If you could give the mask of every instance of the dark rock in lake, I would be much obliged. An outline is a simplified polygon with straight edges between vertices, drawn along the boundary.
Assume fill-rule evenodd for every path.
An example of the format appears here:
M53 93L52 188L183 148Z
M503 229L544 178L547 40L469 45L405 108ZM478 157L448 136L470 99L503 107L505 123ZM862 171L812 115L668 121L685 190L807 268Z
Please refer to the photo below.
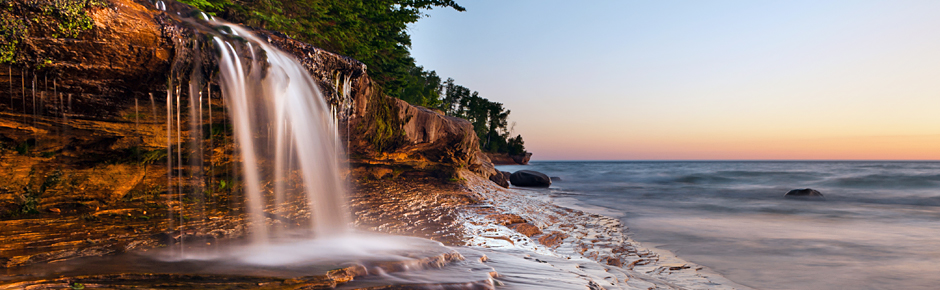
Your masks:
M553 182L563 181L562 180L561 178L556 176L552 176L551 178L550 176L550 180Z
M510 184L509 182L509 178L510 174L508 172L500 171L495 174L490 176L489 179L490 180L501 186L505 188L508 188Z
M510 181L513 185L523 187L549 187L552 182L550 178L546 175L542 173L534 171L528 170L520 170L515 172L510 175Z
M825 199L822 193L816 190L808 188L798 189L791 190L785 194L784 198L791 198L812 199Z

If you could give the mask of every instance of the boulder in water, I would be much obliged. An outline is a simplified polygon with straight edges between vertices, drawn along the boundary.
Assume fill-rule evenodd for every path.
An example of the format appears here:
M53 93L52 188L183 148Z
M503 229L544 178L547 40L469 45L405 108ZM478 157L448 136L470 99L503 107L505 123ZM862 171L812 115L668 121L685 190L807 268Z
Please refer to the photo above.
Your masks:
M552 176L551 178L550 176L550 180L553 182L563 181L562 180L561 178L556 176Z
M784 198L790 198L811 199L825 199L823 194L816 190L809 188L805 188L803 189L797 189L791 190L785 194Z
M490 180L501 186L505 188L508 188L510 184L509 181L509 172L500 171L495 174L490 176L489 179Z
M552 182L550 178L546 175L542 173L534 171L528 170L520 170L511 174L509 179L512 185L523 187L549 187Z

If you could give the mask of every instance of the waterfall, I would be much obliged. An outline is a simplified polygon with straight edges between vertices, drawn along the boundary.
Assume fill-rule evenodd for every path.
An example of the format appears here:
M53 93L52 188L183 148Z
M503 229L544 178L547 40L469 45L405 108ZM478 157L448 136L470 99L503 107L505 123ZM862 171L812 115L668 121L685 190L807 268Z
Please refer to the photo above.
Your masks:
M190 13L194 17L182 19L201 36L183 49L192 49L193 55L186 55L194 66L189 76L189 89L181 92L182 79L171 77L167 90L167 151L169 192L177 194L180 208L170 211L179 214L179 234L184 237L183 201L184 181L195 181L194 193L201 196L205 178L211 178L213 172L205 174L203 133L203 86L207 89L208 124L212 124L212 102L208 84L216 81L221 89L220 103L232 123L236 151L240 162L240 172L230 180L240 182L238 189L243 189L249 226L250 243L256 245L270 244L287 232L280 229L290 228L292 233L300 232L307 237L324 238L341 236L348 231L350 216L346 207L346 184L342 175L345 171L344 150L336 127L340 114L328 105L318 86L309 73L293 56L279 50L241 26L214 19L202 13ZM190 146L187 151L189 173L183 177L184 125L188 128ZM189 117L188 124L183 122L183 93L188 95ZM218 65L218 73L203 73L203 63ZM340 86L341 94L348 95L350 90L347 79ZM199 57L209 57L209 62L202 62ZM210 138L208 145L211 153L213 144ZM174 145L172 132L175 128L176 134ZM202 54L207 49L216 53ZM344 103L341 111L350 106ZM211 161L208 170L213 171Z
M283 203L286 198L284 185L295 168L303 183L311 225L310 229L317 238L345 232L350 217L345 208L345 185L340 175L343 170L341 160L343 154L332 116L322 94L306 69L290 56L260 40L244 28L214 20L208 20L213 25L228 27L212 39L220 53L219 61L222 91L234 124L236 139L243 158L243 169L249 208L249 215L253 228L252 241L264 243L270 231L264 226L262 184L275 184L274 193L276 202ZM259 164L260 160L274 160L274 171L273 180L261 180ZM223 39L232 36L246 40L245 44ZM273 128L272 136L258 138L257 134L269 132ZM281 208L284 204L275 204L274 209ZM288 162L288 156L293 156L293 162ZM250 55L247 60L241 55Z

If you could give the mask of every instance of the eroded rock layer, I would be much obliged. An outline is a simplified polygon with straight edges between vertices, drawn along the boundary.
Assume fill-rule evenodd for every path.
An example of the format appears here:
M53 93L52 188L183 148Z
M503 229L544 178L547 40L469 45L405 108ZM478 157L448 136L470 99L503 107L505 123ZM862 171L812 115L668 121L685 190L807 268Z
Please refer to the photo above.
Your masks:
M196 46L197 34L175 16L160 10L148 0L109 0L85 10L93 21L89 29L67 38L54 32L55 19L47 17L37 1L11 0L5 16L33 19L18 46L18 61L0 65L0 177L5 181L0 187L0 267L11 267L195 241L202 242L243 236L247 232L238 162L225 103L212 73L203 76L208 84L193 104L186 89L195 64L213 68L210 46ZM497 173L481 151L469 122L381 95L368 76L366 66L355 60L322 50L272 31L254 30L272 44L296 56L317 81L334 110L351 156L350 179L363 190L354 195L357 223L368 229L408 233L446 241L457 239L453 231L440 231L452 224L452 213L434 211L440 205L473 203L472 197L454 195L439 198L417 188L398 193L385 190L396 186L396 178L430 179L434 185L461 180L458 171L467 169L484 177ZM292 201L286 214L266 209L267 223L274 225L304 225L303 200ZM427 225L416 222L408 226L390 225L389 207L403 207L400 212L424 212L414 220L429 220ZM391 199L412 200L410 205L389 205ZM190 116L189 106L203 107L200 116ZM378 123L389 129L390 134L377 134ZM203 148L195 148L188 140L202 139ZM195 118L202 124L201 130L191 130ZM166 5L177 7L183 5L168 0Z

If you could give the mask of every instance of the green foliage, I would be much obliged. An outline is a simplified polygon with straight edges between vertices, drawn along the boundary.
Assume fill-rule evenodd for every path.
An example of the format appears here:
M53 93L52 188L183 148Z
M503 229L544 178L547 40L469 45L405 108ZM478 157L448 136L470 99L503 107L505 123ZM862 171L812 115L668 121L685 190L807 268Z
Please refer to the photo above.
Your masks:
M69 285L70 288L76 290L80 290L85 289L85 286L81 283L74 283Z
M214 15L213 11L218 11L224 9L227 5L231 5L230 1L206 0L180 0L179 2L185 3L191 5Z
M94 7L105 7L107 3L102 0L48 0L49 4L42 6L43 15L51 16L57 20L57 30L53 35L54 39L60 36L71 37L77 37L81 32L93 28L94 22L88 14L87 9Z
M508 140L507 141L508 153L511 155L517 155L526 153L525 149L524 148L524 142L521 135L517 135L517 136Z
M114 155L110 162L116 164L125 163L135 163L138 165L149 165L167 159L167 151L165 148L161 149L148 150L137 146L122 149L121 154Z
M31 214L38 213L39 195L38 193L33 191L29 186L24 186L20 204L20 212L23 214Z
M433 108L441 106L442 102L440 94L442 89L442 85L440 77L433 71L426 71L420 66L415 66L410 69L409 74L405 75L403 81L400 86L395 86L399 90L393 93L385 92L388 94L399 98L411 104Z
M157 150L145 151L141 155L141 159L139 165L147 165L155 163L156 161L165 160L167 157L167 149L155 149Z
M0 1L0 63L9 63L14 62L16 54L16 48L19 43L24 40L28 33L27 28L23 20L14 16L12 12L12 6L8 0Z
M359 128L364 131L373 148L379 152L385 152L393 150L406 143L406 134L403 127L408 120L399 117L398 105L393 104L392 100L380 94L375 93L372 97L368 106L366 120L368 120L365 128Z
M104 0L36 0L16 2L9 0L0 0L0 63L15 63L19 57L17 49L28 37L31 29L42 31L48 27L53 38L66 37L78 37L80 33L93 28L94 22L88 13L89 9L105 7L108 3ZM51 65L51 61L39 62L39 66Z
M62 173L60 170L56 170L43 178L38 190L34 190L32 186L28 185L23 186L22 193L19 197L20 214L32 214L39 213L38 209L40 197L43 194L49 189L58 185L62 180ZM35 174L35 170L31 170L28 175L28 179L32 179Z

